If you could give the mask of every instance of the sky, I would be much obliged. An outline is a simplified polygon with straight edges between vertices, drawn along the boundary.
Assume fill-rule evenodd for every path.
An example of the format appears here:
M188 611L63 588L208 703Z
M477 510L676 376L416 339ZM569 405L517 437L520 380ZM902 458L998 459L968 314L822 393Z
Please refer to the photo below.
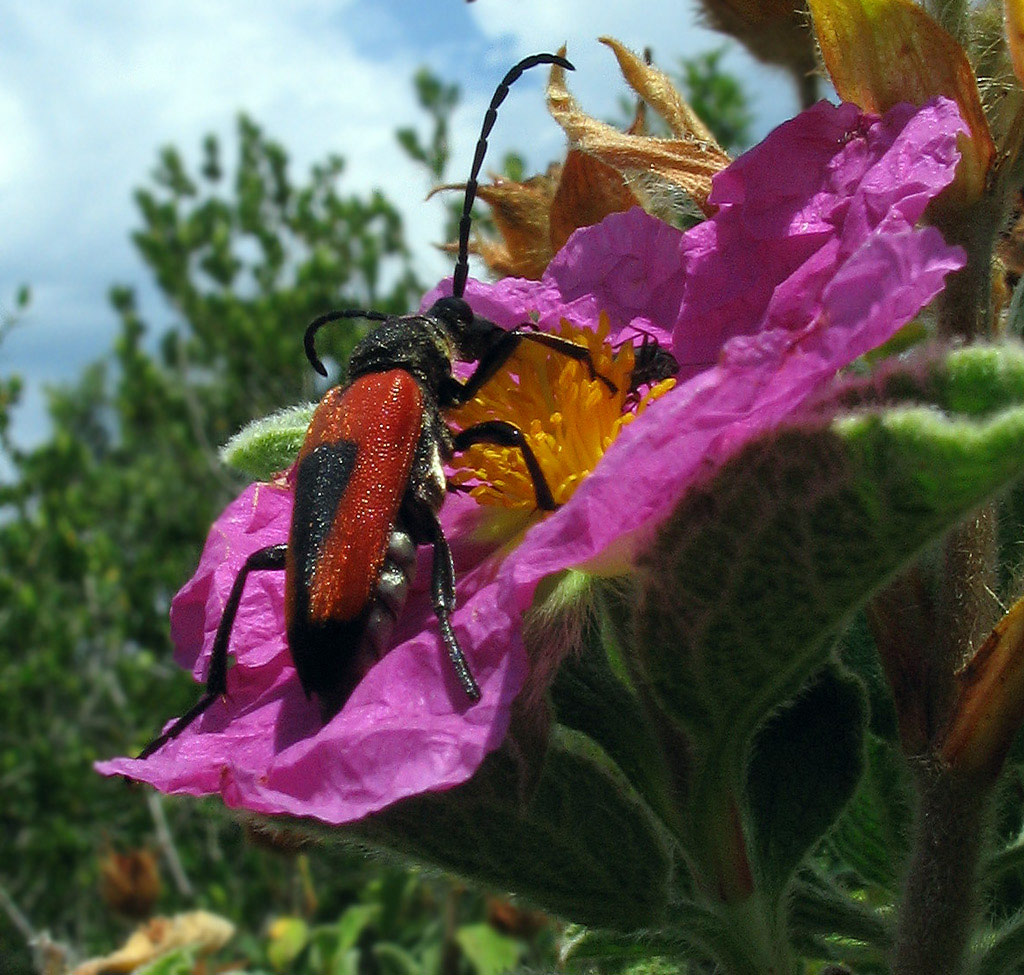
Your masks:
M220 135L226 162L230 161L236 117L243 110L289 151L293 179L333 151L347 158L343 187L351 191L379 187L403 210L425 281L450 273L449 262L437 252L442 203L425 199L429 186L395 143L394 131L402 125L423 126L410 79L421 64L460 86L463 98L453 120L451 178L467 171L487 101L504 71L522 56L566 45L576 68L569 86L588 113L608 117L625 91L612 54L596 38L608 34L638 51L650 45L656 63L671 66L677 57L729 44L726 66L741 77L752 99L758 138L797 110L790 80L780 71L755 64L735 43L699 27L692 0L647 0L642 6L617 0L328 0L103 0L51 0L38 4L0 0L0 312L9 311L21 283L32 287L32 304L0 346L0 376L18 372L27 382L27 394L15 417L14 438L26 447L47 433L43 388L68 379L110 350L117 322L106 297L115 282L137 289L144 319L157 331L173 323L175 314L161 301L128 237L139 224L131 196L153 170L159 148L170 143L194 161L205 133ZM542 92L547 69L535 69L519 81L502 108L491 141L492 159L513 148L525 155L529 171L540 171L564 153L564 136L545 111Z

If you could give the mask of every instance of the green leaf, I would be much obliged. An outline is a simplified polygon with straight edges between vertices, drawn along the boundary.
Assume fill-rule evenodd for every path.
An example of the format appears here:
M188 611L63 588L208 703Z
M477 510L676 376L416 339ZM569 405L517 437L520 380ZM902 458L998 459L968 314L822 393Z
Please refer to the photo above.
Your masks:
M423 975L424 969L418 960L409 952L397 944L386 942L375 944L372 949L372 954L378 965L381 975Z
M480 975L498 975L515 967L522 953L522 947L519 942L500 933L485 922L461 927L455 933L455 939L466 957Z
M859 678L865 687L869 708L869 729L872 734L886 742L895 743L898 738L897 719L890 689L883 671L881 661L875 641L870 631L865 612L860 609L842 633L838 647L838 657L843 666Z
M867 905L853 899L826 877L816 871L805 869L798 874L789 894L791 932L796 942L820 938L837 945L838 950L847 942L858 942L876 952L879 960L884 960L892 946L893 932L890 920ZM833 957L830 952L820 957ZM842 953L840 949L837 957L842 960Z
M843 863L854 870L868 883L876 884L895 896L898 889L902 866L908 853L907 840L909 835L911 815L909 795L902 760L890 744L872 736L868 739L866 772L852 800L828 837L827 845Z
M195 967L197 951L194 947L188 947L173 950L163 955L151 964L140 966L137 970L137 975L191 975Z
M264 481L269 480L277 473L286 469L293 463L304 441L306 432L316 404L305 404L281 410L251 423L233 436L221 450L221 459L226 465L243 472L254 480Z
M833 823L854 792L864 768L863 744L865 716L864 690L858 681L834 664L827 667L793 703L772 717L757 737L747 776L747 794L754 825L753 834L762 876L769 889L781 893L795 869Z
M343 952L355 946L360 936L366 928L376 921L381 913L381 905L374 903L367 904L355 904L346 909L334 926L337 950Z
M1024 960L1024 914L1018 914L997 931L984 947L977 951L974 969L975 975L1015 975L1021 971L1022 960Z
M1017 346L964 348L926 366L888 374L888 388L926 400L927 404L890 406L840 417L829 423L781 430L748 445L707 482L688 493L642 561L637 621L638 649L656 697L691 742L693 767L688 819L694 825L690 853L715 869L736 856L727 818L744 779L749 744L764 719L792 697L829 656L835 632L874 589L970 511L1024 474L1024 352Z
M589 621L583 632L580 651L569 656L561 666L551 690L558 722L590 737L606 752L649 805L667 823L671 823L677 814L672 802L670 774L655 730L651 726L640 700L624 679L621 663L623 650L617 639L619 630L611 621L611 615L621 608L617 594L597 584L590 589L596 618Z
M726 913L688 901L682 901L672 904L671 923L663 927L641 930L628 934L597 930L583 930L570 939L565 954L571 969L585 971L632 971L637 967L664 962L714 962L722 972L761 971L746 952L742 932L737 931Z
M653 817L612 764L584 737L561 729L554 737L539 784L526 809L517 803L517 767L503 750L491 755L470 782L449 791L410 798L348 827L321 832L314 822L308 826L326 839L361 842L452 873L486 888L508 891L548 912L592 926L629 930L659 922L666 907L673 860Z

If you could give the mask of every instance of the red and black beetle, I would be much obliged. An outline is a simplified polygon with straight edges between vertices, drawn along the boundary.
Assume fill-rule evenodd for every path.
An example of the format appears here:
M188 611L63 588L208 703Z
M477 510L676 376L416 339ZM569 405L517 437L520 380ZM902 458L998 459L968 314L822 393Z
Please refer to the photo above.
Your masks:
M365 310L337 310L312 321L305 333L305 353L318 373L327 374L315 351L314 336L322 325L340 319L362 317L379 323L352 351L346 384L330 389L316 408L296 463L294 511L288 543L266 547L249 556L235 580L215 636L204 697L139 754L145 759L177 735L225 692L230 634L248 575L255 571L285 571L285 620L290 651L305 693L317 696L325 722L338 712L367 670L387 651L389 633L404 604L419 544L433 545L432 602L451 664L468 699L476 702L481 694L449 621L456 601L453 559L437 516L448 490L443 464L456 452L480 442L520 449L532 480L539 509L552 510L558 506L522 430L498 418L453 433L446 424L442 412L468 402L509 358L521 340L534 342L582 362L614 392L614 384L596 373L588 350L564 338L532 330L530 322L509 331L475 314L463 296L467 279L470 215L489 135L500 104L522 72L541 64L573 65L556 54L537 54L520 61L502 79L487 110L465 193L451 297L440 298L425 314L398 317ZM459 381L452 372L454 361L478 363L467 379Z

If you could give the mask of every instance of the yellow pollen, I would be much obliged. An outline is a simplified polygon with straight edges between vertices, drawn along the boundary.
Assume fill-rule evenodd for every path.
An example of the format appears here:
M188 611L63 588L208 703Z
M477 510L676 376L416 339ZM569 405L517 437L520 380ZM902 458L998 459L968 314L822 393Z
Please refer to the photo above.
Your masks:
M613 394L601 379L591 379L586 365L532 341L522 341L503 368L482 388L475 399L447 415L455 429L464 429L486 420L503 419L522 429L558 505L567 501L628 423L676 383L670 378L654 385L641 397L629 391L635 359L632 343L615 350L608 341L610 328L607 316L602 313L597 331L575 328L563 319L556 334L589 349L596 372L610 380L619 390ZM455 457L451 482L468 490L479 503L529 511L537 509L534 487L520 450L478 443Z

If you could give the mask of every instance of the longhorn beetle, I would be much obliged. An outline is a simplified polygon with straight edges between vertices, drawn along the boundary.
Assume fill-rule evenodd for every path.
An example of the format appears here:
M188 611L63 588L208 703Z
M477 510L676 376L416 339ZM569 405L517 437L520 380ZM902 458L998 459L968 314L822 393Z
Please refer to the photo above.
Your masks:
M443 465L453 454L479 442L519 449L532 481L538 508L549 512L558 506L523 432L510 422L495 418L453 433L441 413L469 401L509 358L521 341L535 342L582 363L614 393L616 385L596 372L589 351L567 339L531 330L531 322L508 331L474 314L464 295L467 278L470 215L489 135L510 86L528 69L546 63L574 69L565 58L547 53L529 56L510 69L496 89L485 116L465 192L451 296L439 299L425 314L396 317L369 310L345 309L324 314L308 325L303 342L308 360L321 375L328 375L315 350L315 335L323 325L341 319L362 318L379 323L352 351L347 384L329 389L315 410L296 462L293 515L288 543L269 546L250 554L236 577L216 633L203 698L139 754L148 757L177 735L226 692L229 640L248 574L257 571L285 571L285 623L290 652L306 696L316 695L325 723L339 711L363 675L387 651L389 633L405 602L414 569L417 544L433 545L432 602L451 664L468 701L479 701L480 691L449 621L456 601L453 559L437 515L448 491ZM454 361L477 363L464 382L453 376Z

